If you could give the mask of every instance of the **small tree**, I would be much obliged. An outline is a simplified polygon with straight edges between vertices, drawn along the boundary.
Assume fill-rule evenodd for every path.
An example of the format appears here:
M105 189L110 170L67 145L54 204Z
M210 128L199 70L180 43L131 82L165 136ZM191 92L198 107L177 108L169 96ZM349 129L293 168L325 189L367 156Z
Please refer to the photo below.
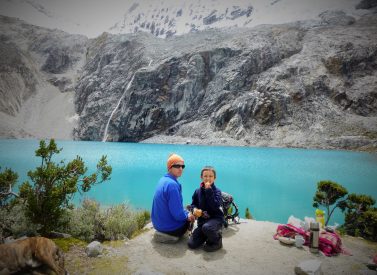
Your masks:
M8 235L10 235L12 230L11 229L13 223L14 215L10 216L10 212L14 204L13 203L15 197L18 197L18 194L12 191L12 189L16 183L18 178L18 174L7 168L2 172L0 167L0 240Z
M343 212L347 206L346 199L343 199L348 193L347 189L335 182L331 181L321 181L317 183L317 190L313 199L313 207L318 208L320 204L325 207L327 212L327 216L326 220L325 225L327 225L335 209L339 207ZM329 208L334 205L332 209Z
M14 197L18 197L18 194L12 191L12 189L16 183L18 178L18 175L10 169L6 168L3 172L0 172L0 209L7 206ZM0 170L1 171L1 167Z
M78 156L73 160L66 164L62 160L59 164L52 162L52 157L56 154L60 153L62 149L58 149L54 139L51 139L48 146L44 140L40 141L40 147L35 152L37 157L41 157L41 165L33 171L29 171L28 175L33 184L32 186L27 180L20 187L20 197L24 198L26 202L26 214L34 224L41 224L41 234L45 235L55 228L61 226L63 222L62 218L67 209L73 207L70 202L76 192L86 192L90 190L93 185L109 180L112 169L107 163L106 156L102 156L97 165L97 171L89 176L86 176L87 169L81 157ZM101 176L100 180L97 180L99 174Z
M375 200L371 196L365 195L359 195L353 193L348 196L347 205L347 212L345 218L345 223L344 227L347 233L354 236L361 236L365 238L373 241L377 241L377 209L372 207L375 203Z

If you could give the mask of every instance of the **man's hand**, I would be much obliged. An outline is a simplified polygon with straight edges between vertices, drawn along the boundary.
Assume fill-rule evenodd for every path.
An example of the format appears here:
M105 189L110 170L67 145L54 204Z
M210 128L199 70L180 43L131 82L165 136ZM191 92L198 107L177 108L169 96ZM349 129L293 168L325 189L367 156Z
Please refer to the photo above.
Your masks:
M195 220L195 216L193 214L189 213L187 220L190 222L194 222Z

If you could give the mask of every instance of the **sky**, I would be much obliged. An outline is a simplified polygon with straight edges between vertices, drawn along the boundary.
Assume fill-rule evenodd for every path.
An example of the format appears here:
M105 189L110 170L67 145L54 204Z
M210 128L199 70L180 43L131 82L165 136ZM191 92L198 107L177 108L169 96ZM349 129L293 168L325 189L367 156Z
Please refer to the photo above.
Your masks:
M154 6L159 9L163 6L180 5L184 2L186 7L192 3L199 5L206 5L209 12L213 9L220 8L224 5L228 5L231 0L192 0L188 1L166 0L0 0L0 14L19 18L29 23L40 26L51 28L57 28L72 33L76 33L83 34L91 38L96 37L105 31L107 31L116 23L122 20L125 14L134 2L140 3L139 8ZM251 4L254 8L252 25L282 23L298 20L316 18L319 13L327 9L342 9L349 13L356 13L354 6L361 0L232 0L232 5L242 4L245 5Z
M61 29L68 32L84 34L90 37L96 37L111 27L116 21L120 20L130 4L130 1L114 0L0 0L0 14L13 17L17 17L29 23L44 27ZM40 7L44 7L41 13Z

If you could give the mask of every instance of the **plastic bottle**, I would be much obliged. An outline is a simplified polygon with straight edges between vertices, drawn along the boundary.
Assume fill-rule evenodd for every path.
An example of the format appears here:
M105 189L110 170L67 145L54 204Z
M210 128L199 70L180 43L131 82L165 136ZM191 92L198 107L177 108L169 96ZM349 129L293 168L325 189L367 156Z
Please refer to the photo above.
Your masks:
M318 253L319 245L319 223L317 222L311 222L310 225L310 244L309 242L310 249L309 247L310 252L314 253Z
M316 219L316 221L320 224L321 228L324 228L325 224L325 215L324 211L320 209L316 209L315 213Z

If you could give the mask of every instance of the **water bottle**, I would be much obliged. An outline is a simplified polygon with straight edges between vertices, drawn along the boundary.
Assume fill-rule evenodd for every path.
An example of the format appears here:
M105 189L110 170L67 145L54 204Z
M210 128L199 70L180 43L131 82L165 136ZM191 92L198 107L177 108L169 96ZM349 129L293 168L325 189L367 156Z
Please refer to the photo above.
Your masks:
M309 243L310 249L309 247L310 252L314 253L318 253L319 249L319 223L317 222L311 222L310 225L310 245Z

